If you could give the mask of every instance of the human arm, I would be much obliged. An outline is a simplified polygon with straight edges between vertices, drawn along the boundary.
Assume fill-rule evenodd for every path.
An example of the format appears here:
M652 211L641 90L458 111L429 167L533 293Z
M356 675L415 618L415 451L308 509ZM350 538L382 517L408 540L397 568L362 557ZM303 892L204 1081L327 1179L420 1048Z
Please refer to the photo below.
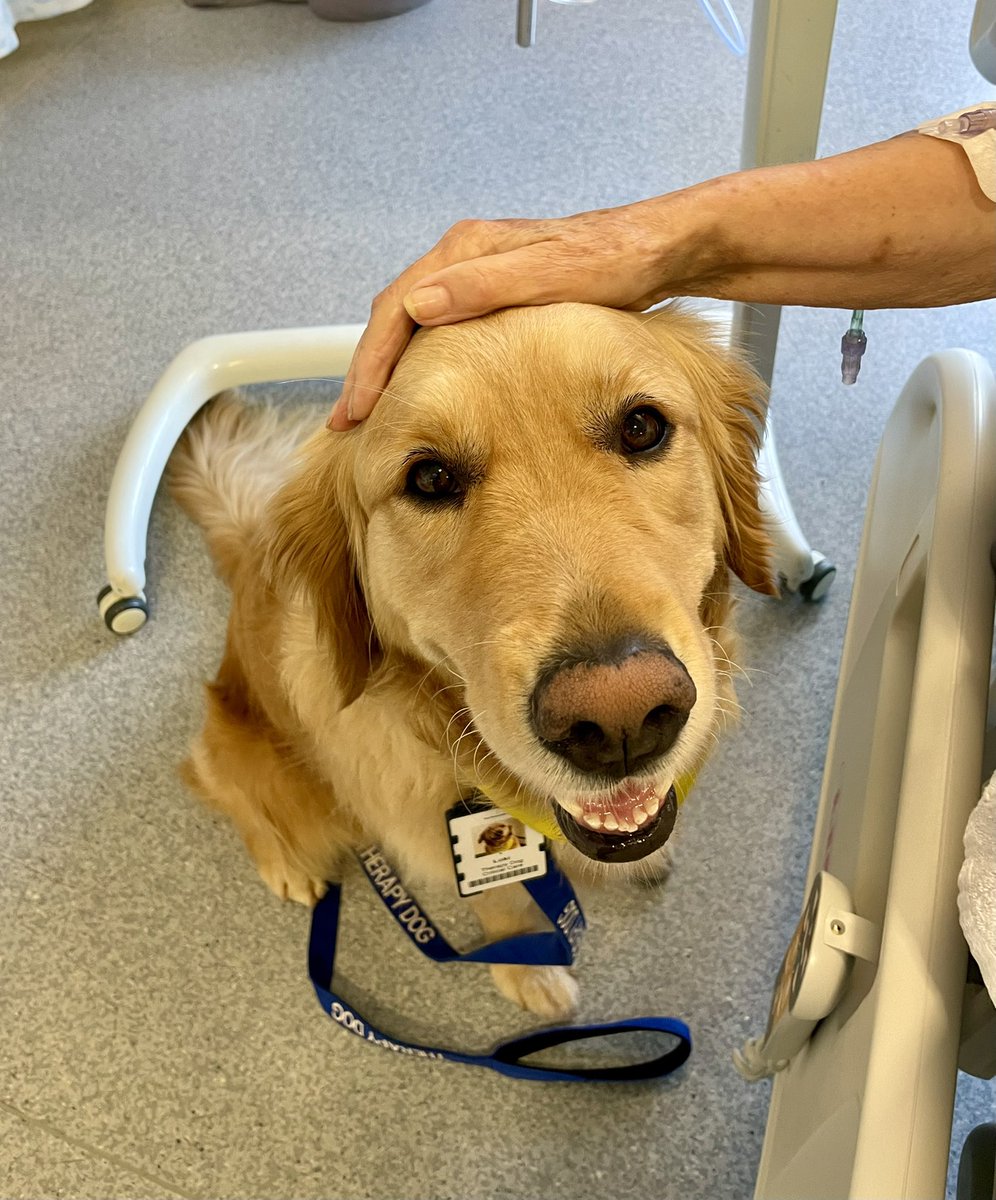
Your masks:
M444 324L509 306L574 300L640 310L673 296L702 296L758 303L849 308L922 307L960 303L996 295L996 205L984 194L969 160L959 146L914 132L826 159L739 172L638 203L553 220L461 222L377 297L329 426L345 430L370 413L416 325Z

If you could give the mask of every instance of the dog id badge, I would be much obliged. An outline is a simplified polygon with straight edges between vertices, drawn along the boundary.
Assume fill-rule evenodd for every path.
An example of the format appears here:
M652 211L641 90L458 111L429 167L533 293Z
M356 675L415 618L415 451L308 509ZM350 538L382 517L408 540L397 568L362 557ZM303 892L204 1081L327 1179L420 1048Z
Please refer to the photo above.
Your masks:
M448 811L446 815L459 892L461 896L470 897L492 888L542 877L547 873L547 840L544 834L486 801L478 794L460 802Z

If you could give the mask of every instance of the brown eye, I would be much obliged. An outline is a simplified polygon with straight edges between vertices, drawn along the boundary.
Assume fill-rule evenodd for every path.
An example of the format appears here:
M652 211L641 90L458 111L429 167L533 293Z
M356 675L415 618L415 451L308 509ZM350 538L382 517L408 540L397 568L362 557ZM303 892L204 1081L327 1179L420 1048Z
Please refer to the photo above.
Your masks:
M669 423L660 412L650 406L641 406L628 412L623 419L620 433L622 453L627 454L639 454L656 448L664 442L670 433L671 427Z
M456 499L462 495L462 489L456 476L446 464L438 460L422 460L411 467L407 475L406 488L409 493L419 498L434 499Z

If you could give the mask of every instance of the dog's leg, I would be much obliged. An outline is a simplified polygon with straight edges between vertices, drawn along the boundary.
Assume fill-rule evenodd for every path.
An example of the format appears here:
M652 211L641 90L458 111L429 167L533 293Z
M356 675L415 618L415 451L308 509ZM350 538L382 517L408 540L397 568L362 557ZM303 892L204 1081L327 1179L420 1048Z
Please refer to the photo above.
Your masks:
M490 969L497 988L506 997L523 1008L546 1018L563 1018L571 1015L577 1006L578 986L570 970L562 966L529 966L517 964L493 964ZM516 884L487 891L471 899L472 907L486 935L494 940L522 933L544 930L547 926L540 909L521 885Z
M331 788L299 761L263 722L251 717L229 685L221 685L220 681L208 687L208 710L204 727L182 769L183 778L197 794L232 820L265 882L278 897L311 906L325 893L325 880L334 877L339 857L349 843L348 831L337 809Z

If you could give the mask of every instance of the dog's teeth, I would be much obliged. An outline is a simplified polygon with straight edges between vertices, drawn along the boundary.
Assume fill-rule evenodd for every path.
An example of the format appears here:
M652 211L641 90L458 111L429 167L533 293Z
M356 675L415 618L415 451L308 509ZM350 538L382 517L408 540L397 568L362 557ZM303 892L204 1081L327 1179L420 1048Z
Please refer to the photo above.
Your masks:
M606 813L603 819L605 829L611 831L615 831L619 829L619 823L615 815L611 813Z
M647 822L650 818L643 805L636 805L633 810L633 818L635 819L637 826L641 826Z
M594 830L601 830L602 826L602 815L596 812L585 812L582 816L582 821L587 825Z
M661 801L658 795L654 794L643 802L643 807L647 812L649 817L655 816L660 809Z

